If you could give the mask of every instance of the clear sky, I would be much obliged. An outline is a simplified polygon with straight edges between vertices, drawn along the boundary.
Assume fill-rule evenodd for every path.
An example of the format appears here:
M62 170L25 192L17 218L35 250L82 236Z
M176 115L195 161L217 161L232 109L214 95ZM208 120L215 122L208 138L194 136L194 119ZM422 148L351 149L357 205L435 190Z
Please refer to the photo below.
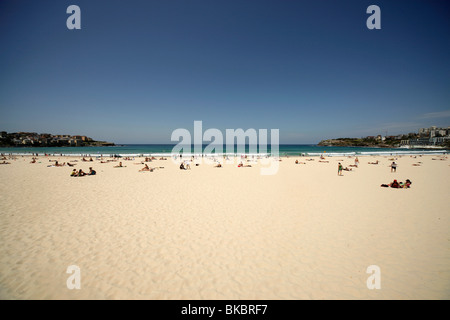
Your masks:
M180 128L193 130L193 120L202 120L204 128L280 129L280 143L318 143L320 139L415 132L421 127L434 125L448 127L450 123L450 1L319 0L315 1L285 0L128 0L57 0L0 0L0 130L11 132L24 131L87 135L95 139L124 143L168 143L173 130ZM366 28L367 8L371 3L381 7L381 30L370 30ZM81 30L67 30L67 7L73 3L81 8Z

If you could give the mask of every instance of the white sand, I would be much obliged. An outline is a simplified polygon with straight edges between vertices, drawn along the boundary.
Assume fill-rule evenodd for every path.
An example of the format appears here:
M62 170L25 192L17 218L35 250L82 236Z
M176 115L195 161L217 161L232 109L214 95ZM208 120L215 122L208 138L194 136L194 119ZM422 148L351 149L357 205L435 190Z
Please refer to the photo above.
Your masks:
M92 165L97 172L96 176L71 178L71 167L48 168L48 158L38 157L41 163L29 164L29 157L20 157L9 165L0 165L0 298L5 299L450 299L450 214L448 196L450 188L450 161L434 161L430 155L415 159L404 156L396 161L399 165L396 173L391 173L388 165L392 162L384 157L360 157L360 167L337 177L337 162L342 159L345 167L354 163L354 158L328 158L329 163L320 163L302 158L283 158L278 174L271 176L260 175L259 165L248 168L237 168L235 164L217 168L208 165L192 166L192 170L182 171L170 160L153 162L148 165L166 167L154 172L139 173L140 165L134 165L135 161L122 161L127 168L112 168L116 163L77 163L85 171ZM81 270L81 290L69 290L66 285L68 265L78 265ZM381 290L369 290L366 285L368 265L378 265L381 270ZM409 178L413 183L410 189L381 188L380 184ZM418 161L424 162L421 167L411 166ZM380 165L366 164L379 159ZM67 158L49 157L64 162ZM294 159L307 162L296 165Z

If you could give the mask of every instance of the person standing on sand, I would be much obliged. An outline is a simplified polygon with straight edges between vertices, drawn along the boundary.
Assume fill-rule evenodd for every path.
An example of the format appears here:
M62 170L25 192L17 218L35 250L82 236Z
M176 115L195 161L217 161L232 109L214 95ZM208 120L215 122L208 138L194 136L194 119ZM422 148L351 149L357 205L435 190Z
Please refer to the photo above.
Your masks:
M342 176L343 167L341 163L339 161L338 166L338 175L341 176Z
M394 172L396 172L397 164L394 162L396 161L392 162L391 167L391 173Z

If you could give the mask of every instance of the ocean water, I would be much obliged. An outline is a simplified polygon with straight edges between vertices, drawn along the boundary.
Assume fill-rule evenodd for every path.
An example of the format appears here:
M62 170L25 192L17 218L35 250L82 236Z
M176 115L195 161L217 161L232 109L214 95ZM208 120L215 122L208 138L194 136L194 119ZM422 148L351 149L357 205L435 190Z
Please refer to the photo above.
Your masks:
M78 156L84 155L93 156L108 156L112 155L129 156L169 156L173 153L178 154L182 153L186 155L200 153L195 151L193 146L184 146L184 150L173 152L175 145L171 144L129 144L109 147L26 147L0 148L0 153L5 154L27 155L34 154L45 155L43 154ZM302 154L308 156L318 156L322 155L331 156L381 155L442 154L449 153L449 150L412 149L392 148L345 147L331 147L312 145L285 145L281 144L278 148L278 154L281 156L298 156ZM225 147L217 148L211 151L211 146L205 151L207 153L238 155L243 153L250 154L259 154L263 155L270 154L277 154L276 149L272 150L269 145L266 150L251 146L235 146L233 152L228 152ZM202 145L202 152L204 152L208 145Z

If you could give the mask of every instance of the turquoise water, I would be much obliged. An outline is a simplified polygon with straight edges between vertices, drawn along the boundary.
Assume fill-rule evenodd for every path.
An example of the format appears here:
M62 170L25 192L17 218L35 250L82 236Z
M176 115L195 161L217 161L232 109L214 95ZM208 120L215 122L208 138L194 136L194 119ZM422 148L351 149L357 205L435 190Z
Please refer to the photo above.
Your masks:
M30 147L0 148L0 153L7 154L17 154L21 155L38 153L40 155L48 154L77 155L88 155L97 156L102 155L106 156L113 155L129 156L148 155L170 155L175 145L169 144L130 144L110 147ZM279 145L279 155L284 156L297 156L301 154L309 156L317 156L323 154L330 156L363 155L418 154L436 154L449 153L449 150L430 150L416 149L412 150L397 148L388 148L346 147L329 147L313 145ZM267 150L258 150L258 148L251 148L247 145L244 152L248 154L259 153L265 154L268 153L275 153L276 150L270 150L270 146ZM214 153L222 153L241 154L244 147L238 148L236 145L233 152L226 152L225 148L216 149ZM192 145L192 149L188 147L180 153L189 154L196 154ZM203 145L202 151L208 146Z

